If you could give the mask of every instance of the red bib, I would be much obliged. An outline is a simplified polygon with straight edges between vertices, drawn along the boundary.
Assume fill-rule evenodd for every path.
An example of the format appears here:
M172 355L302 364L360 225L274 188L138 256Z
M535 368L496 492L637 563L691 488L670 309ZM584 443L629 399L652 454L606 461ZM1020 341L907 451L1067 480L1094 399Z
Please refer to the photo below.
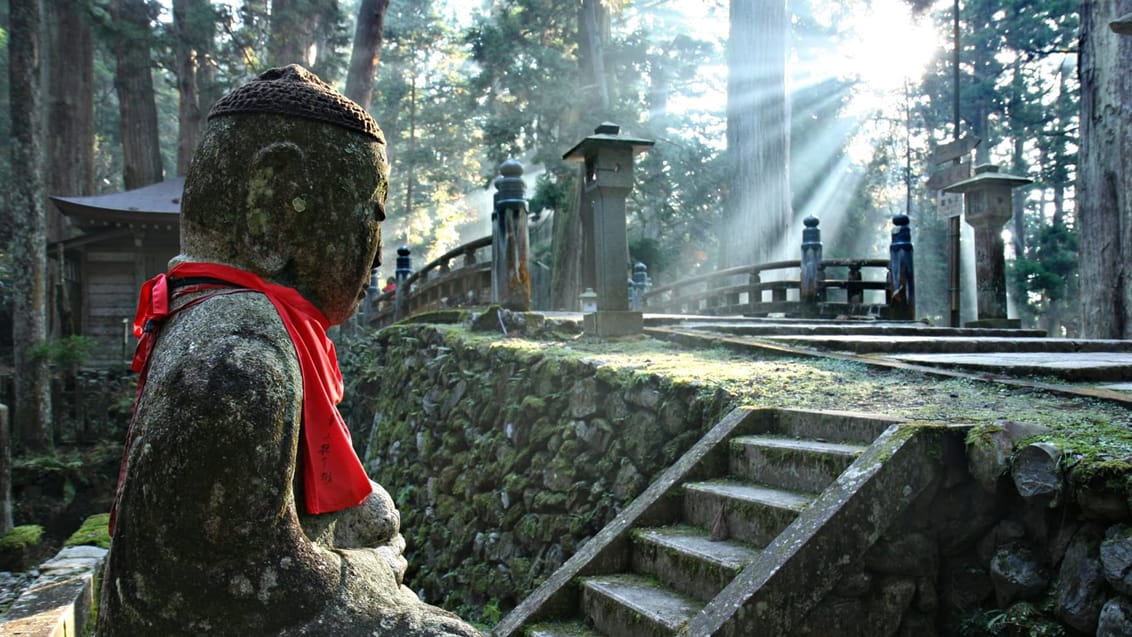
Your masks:
M148 359L157 338L161 321L193 304L170 310L169 279L188 278L216 279L231 284L232 288L223 289L224 294L243 289L263 293L278 311L293 344L300 364L303 389L301 464L303 474L306 509L310 514L324 514L360 504L372 491L372 485L352 446L350 434L336 406L343 397L343 383L333 342L325 335L329 322L320 310L292 288L268 282L249 272L221 264L189 262L177 265L166 274L160 274L143 284L133 325L134 335L140 339L131 368L139 373L139 397L146 380ZM126 464L124 458L117 487L121 489ZM112 509L111 530L113 534L115 515ZM126 453L130 445L131 431L127 438Z

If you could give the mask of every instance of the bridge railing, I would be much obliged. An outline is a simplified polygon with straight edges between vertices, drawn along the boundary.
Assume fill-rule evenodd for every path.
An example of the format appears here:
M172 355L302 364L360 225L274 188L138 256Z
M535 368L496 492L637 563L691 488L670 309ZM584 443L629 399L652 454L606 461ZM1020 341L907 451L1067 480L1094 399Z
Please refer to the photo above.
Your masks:
M370 306L368 322L377 327L383 327L405 317L424 312L448 308L490 304L492 289L492 236L487 236L456 247L430 262L419 270L408 275L397 283L396 289L378 294L369 300Z
M895 215L889 259L823 259L817 218L807 217L803 233L802 258L728 268L648 290L644 272L635 272L631 285L635 309L648 313L812 317L861 316L905 320L914 319L915 305L909 221L907 215ZM415 272L411 271L408 247L398 249L397 289L378 294L374 283L367 301L366 321L379 328L420 312L490 304L493 296L493 262L502 252L490 236L469 242L446 253ZM529 294L524 309L529 309Z
M775 314L804 317L820 317L864 315L910 321L915 315L914 279L912 264L912 249L908 215L894 215L889 259L823 259L818 219L812 216L805 218L800 259L734 267L686 279L670 285L652 289L641 296L640 310L653 313L764 316Z
M729 268L683 280L667 286L653 288L643 295L643 311L654 313L765 316L770 314L805 315L880 314L888 303L887 280L889 259L825 259L820 262L817 307L810 311L801 298L802 278L802 260L796 259Z

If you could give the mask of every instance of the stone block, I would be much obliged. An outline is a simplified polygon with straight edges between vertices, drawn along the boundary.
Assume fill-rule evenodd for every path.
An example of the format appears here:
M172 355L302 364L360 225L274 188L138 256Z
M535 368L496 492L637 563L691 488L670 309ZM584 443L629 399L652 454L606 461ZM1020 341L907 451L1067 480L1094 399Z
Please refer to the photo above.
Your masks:
M631 311L610 311L600 310L583 316L583 330L586 335L601 338L608 338L641 334L643 330L643 313Z

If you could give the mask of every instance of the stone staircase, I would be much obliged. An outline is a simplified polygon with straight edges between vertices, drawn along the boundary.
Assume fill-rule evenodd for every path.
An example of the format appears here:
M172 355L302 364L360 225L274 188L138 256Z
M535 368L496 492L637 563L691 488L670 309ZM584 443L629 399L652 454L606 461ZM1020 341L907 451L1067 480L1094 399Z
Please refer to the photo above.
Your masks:
M896 449L904 449L912 436L899 434L893 420L841 413L739 409L729 415L494 629L494 636L573 637L585 636L650 637L659 635L788 634L781 631L799 620L832 586L828 564L836 565L868 548L896 512L860 523L877 512L861 500L864 485L889 490L874 482ZM766 596L788 596L789 608L766 609ZM901 487L895 499L908 503L911 493ZM913 487L927 485L927 477L916 475ZM807 581L787 577L800 568Z

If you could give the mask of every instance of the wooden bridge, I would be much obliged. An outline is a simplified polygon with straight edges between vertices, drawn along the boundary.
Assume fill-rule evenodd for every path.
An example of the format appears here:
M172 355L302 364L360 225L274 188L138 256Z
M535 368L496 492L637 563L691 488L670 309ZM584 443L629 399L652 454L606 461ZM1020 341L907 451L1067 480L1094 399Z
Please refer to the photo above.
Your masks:
M626 286L637 287L633 309L652 314L687 314L721 316L843 317L848 316L867 316L900 320L914 319L914 300L907 216L897 214L890 258L821 259L816 218L808 218L802 249L803 258L727 268L651 289L643 281L626 281ZM373 283L368 296L364 322L378 328L419 313L453 308L480 307L499 302L493 291L493 238L488 236L461 245L413 272L408 247L398 249L397 290L381 293ZM582 310L578 308L527 308L538 310Z

